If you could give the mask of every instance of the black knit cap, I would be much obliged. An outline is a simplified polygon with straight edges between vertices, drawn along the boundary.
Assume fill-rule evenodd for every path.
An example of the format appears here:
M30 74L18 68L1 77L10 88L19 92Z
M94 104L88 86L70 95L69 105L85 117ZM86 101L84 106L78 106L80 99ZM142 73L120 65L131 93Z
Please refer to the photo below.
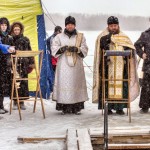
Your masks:
M7 31L11 30L10 29L10 24L7 18L3 17L4 18L0 18L0 24L6 24L7 26Z
M114 16L110 16L107 20L107 24L109 25L112 24L119 24L119 22L118 18Z
M68 16L65 20L65 26L68 24L72 24L76 25L76 21L74 17L70 16Z

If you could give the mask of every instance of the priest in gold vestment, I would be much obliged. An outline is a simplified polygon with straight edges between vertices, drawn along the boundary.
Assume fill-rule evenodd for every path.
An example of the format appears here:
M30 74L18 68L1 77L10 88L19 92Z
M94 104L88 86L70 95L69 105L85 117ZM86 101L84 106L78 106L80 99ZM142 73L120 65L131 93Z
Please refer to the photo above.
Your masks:
M118 17L112 16L108 18L107 22L108 26L98 37L96 41L95 52L94 56L93 81L93 93L92 98L94 103L98 101L98 108L101 109L102 107L102 55L102 51L105 50L116 50L122 51L131 50L132 52L132 58L130 58L131 73L128 75L127 58L128 57L118 56L110 56L105 59L105 78L112 79L128 79L128 76L130 77L131 81L129 87L128 86L128 82L126 81L110 81L106 82L105 89L105 94L106 98L115 99L128 99L128 88L130 88L130 100L132 101L138 97L139 93L139 86L137 72L137 65L135 48L128 36L126 36L120 29ZM122 115L124 114L123 108L127 108L127 104L117 103L118 104L110 103L108 105L108 114L113 114L113 110L115 110L117 114Z

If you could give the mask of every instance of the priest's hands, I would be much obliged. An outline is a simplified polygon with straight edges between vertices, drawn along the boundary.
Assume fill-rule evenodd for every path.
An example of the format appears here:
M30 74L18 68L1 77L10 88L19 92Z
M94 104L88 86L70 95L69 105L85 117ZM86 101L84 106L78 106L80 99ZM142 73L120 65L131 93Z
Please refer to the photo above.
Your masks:
M68 50L71 52L78 52L78 48L75 46L70 46Z
M70 52L78 52L78 48L75 46L65 46L61 47L58 51L57 54L61 54L65 52L67 50Z
M59 55L57 54L61 54L65 52L68 48L68 46L64 46L62 47L58 50L56 54Z
M68 46L64 46L59 49L61 53L64 53L68 48Z
M142 56L142 57L144 60L147 59L147 56L145 52Z

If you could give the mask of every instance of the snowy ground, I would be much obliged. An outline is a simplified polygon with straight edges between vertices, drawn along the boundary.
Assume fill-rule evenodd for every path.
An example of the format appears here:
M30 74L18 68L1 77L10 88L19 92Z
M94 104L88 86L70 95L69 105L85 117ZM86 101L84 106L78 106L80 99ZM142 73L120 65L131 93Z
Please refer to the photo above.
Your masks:
M12 115L7 114L1 115L2 119L0 121L0 150L29 150L27 149L34 150L64 150L66 149L63 142L54 141L52 142L44 142L37 144L21 144L17 142L17 136L26 137L50 137L58 135L65 135L68 128L103 128L103 116L101 115L101 111L97 109L97 104L92 104L90 101L86 103L85 110L83 110L82 114L78 116L76 115L66 115L62 116L59 112L55 110L55 102L51 101L44 100L46 115L46 119L43 119L39 102L38 105L37 110L35 114L32 113L32 107L33 107L32 103L26 103L27 107L27 111L22 111L23 120L21 122L19 119L18 111L13 111ZM128 123L128 116L124 115L125 116L119 116L115 114L109 117L109 128L124 127L144 127L150 128L150 112L147 114L140 114L138 106L138 99L132 102L132 123ZM5 100L5 107L9 109L9 100L7 97Z

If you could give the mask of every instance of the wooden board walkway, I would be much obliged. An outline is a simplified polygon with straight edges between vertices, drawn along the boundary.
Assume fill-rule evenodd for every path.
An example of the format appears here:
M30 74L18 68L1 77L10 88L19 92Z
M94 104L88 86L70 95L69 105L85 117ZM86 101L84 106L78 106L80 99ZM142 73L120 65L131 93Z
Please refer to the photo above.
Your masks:
M94 150L93 147L98 146L100 146L102 150L104 145L104 140L103 129L101 128L93 128L89 129L83 128L85 129L68 129L66 133L66 135L54 137L42 138L28 138L18 137L18 141L22 143L36 143L41 141L50 140L61 140L65 141L67 146L67 150ZM108 149L112 150L119 149L123 150L124 149L133 149L137 150L142 149L148 149L150 150L150 133L149 129L145 128L140 129L140 128L116 128L112 128L114 129L109 129L108 142Z
M76 129L69 129L67 132L67 150L93 150L91 142L90 133L89 135L88 129L80 129L74 130Z
M143 150L141 149L146 150L150 150L150 143L148 144L109 144L108 147L109 150L118 150L116 149L121 150Z

